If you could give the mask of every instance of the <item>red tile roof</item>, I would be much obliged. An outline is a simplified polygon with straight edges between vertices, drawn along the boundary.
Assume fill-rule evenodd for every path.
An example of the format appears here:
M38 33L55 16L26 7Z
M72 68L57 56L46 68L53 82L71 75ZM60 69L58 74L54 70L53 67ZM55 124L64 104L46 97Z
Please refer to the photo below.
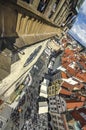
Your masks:
M86 69L86 63L84 62L80 62L80 64L84 67L82 68Z
M64 63L70 64L71 63L71 59L70 61L69 57L62 57L61 60L62 60L62 64L66 64Z
M86 108L84 107L81 108L77 110L80 112L84 112L86 115Z
M86 121L81 114L81 112L85 114L86 116L86 113L83 112L86 112L86 109L85 108L81 108L81 111L80 109L78 110L73 110L71 113L73 117L75 120L80 122L82 128L84 128L84 130L85 130L86 126Z
M74 85L74 88L78 88L79 90L85 86L81 83L77 83L79 84Z
M67 69L68 73L72 75L70 76L75 76L77 72L76 71L76 70L68 66Z
M83 130L86 130L86 124L83 128Z
M64 53L66 53L64 54L68 56L74 54L73 50L70 50L68 47L67 49L65 49Z
M68 68L66 67L70 64L67 62L66 63L62 63L62 66L66 69Z
M79 90L85 86L81 83L75 84L76 85L69 84L69 83L64 81L62 85L60 85L64 88L66 88L71 91L75 89L73 88L77 88Z
M76 99L77 98L81 101L86 101L86 97L82 95L81 96L78 92L76 95Z
M66 100L67 109L73 109L81 107L84 105L84 102L80 101L72 100Z
M66 73L62 71L61 73L61 77L67 79L68 78Z
M69 96L73 93L65 89L61 88L60 92L58 93L64 95L69 95Z
M62 41L62 43L67 43L67 38L63 38Z
M83 53L82 55L81 53L80 58L80 60L84 62L86 62L86 58Z
M84 82L86 82L86 71L85 73L81 72L78 72L75 77L83 81Z
M71 91L74 89L74 85L72 85L64 81L62 85L62 87L66 88Z

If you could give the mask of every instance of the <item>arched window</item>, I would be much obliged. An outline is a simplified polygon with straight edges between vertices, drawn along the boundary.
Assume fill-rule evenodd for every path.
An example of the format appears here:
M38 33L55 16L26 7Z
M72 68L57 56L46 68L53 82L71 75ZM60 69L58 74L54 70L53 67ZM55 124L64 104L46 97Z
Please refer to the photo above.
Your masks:
M60 0L55 0L57 1L53 4L49 17L50 19L56 11L58 4Z
M40 0L37 10L41 12L41 13L45 13L44 12L49 2L49 0Z

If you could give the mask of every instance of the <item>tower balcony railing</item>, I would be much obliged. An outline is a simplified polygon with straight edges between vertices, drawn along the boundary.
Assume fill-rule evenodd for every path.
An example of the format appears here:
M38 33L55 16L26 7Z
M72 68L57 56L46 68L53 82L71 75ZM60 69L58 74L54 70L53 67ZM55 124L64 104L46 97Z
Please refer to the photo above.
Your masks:
M53 22L48 18L46 17L46 13L41 13L41 12L37 10L37 5L31 4L31 3L29 4L23 0L8 0L10 1L4 0L5 1L0 0L0 19L1 17L0 24L0 38L3 39L3 38L8 41L12 42L13 45L15 42L15 46L20 47L22 47L26 45L30 45L40 41L51 37L56 35L60 35L62 30ZM34 0L35 3L36 0Z

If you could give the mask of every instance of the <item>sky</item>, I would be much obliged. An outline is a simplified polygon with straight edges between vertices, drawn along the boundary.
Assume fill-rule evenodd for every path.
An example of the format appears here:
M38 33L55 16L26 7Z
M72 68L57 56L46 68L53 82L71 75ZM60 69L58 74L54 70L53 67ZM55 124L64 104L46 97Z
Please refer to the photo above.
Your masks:
M86 0L85 0L80 9L79 12L78 16L75 23L70 31L70 32L74 38L78 40L80 43L86 47Z

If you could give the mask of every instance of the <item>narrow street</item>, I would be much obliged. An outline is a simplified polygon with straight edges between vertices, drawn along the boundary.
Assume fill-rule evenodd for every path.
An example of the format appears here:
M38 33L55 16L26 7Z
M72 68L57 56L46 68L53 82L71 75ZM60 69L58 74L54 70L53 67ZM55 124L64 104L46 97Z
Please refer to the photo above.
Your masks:
M26 83L26 80L24 84L25 88L25 93L23 95L23 104L18 105L15 111L17 112L19 109L19 116L18 118L19 122L16 120L15 124L13 130L25 130L23 129L28 130L30 129L35 130L42 130L42 128L43 124L48 125L48 118L47 114L41 115L38 114L38 102L39 94L40 82L42 81L42 77L43 78L45 73L48 73L48 70L47 65L49 61L49 57L47 57L47 55L44 50L43 52L40 56L36 63L34 64L32 68L29 72L31 77L30 77L32 81L31 80L31 84L28 84L29 82ZM14 115L13 113L12 115ZM41 119L41 123L40 121ZM12 125L12 122L11 123Z

